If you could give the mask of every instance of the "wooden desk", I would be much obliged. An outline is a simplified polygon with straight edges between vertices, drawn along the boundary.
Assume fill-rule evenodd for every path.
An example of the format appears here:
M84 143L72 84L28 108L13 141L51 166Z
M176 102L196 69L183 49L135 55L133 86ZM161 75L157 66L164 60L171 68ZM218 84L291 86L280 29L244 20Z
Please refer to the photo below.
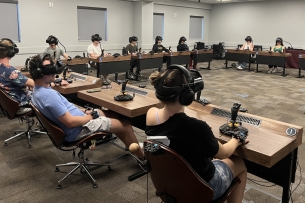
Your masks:
M249 129L249 134L248 138L250 142L244 146L238 147L234 154L244 159L248 172L283 187L282 200L283 203L289 203L289 197L290 183L295 181L296 163L298 150L298 146L302 144L302 137L303 129L302 127L254 115L239 112L239 115L255 118L261 121L259 126L243 123L243 126ZM227 122L227 118L225 118L211 114L214 107L219 108L230 112L230 110L211 105L203 106L201 104L193 102L185 111L187 115L194 117L201 120L205 121L210 125L215 136L220 142L224 143L231 139L230 137L222 135L219 131L219 127L223 124ZM297 129L297 134L294 136L288 136L285 131L290 127Z
M29 78L31 78L31 76L29 72L30 71L21 71L21 68L25 68L25 66L12 66L14 67L18 70L24 75Z
M115 83L111 83L112 87L111 89L102 90L101 92L88 93L85 91L79 91L78 96L80 99L88 101L96 105L105 107L120 114L131 118L143 115L147 115L146 114L149 108L154 107L160 107L161 105L159 100L155 99L154 92L147 90L148 89L139 88L132 86L133 88L144 91L146 91L149 93L145 96L136 94L132 101L115 101L114 96L118 95L121 90L121 86ZM132 94L132 92L129 93ZM145 123L145 118L144 121Z
M210 70L210 62L212 61L213 57L213 51L212 49L208 50L204 49L203 50L199 50L193 51L191 53L191 57L192 57L194 62L193 67L195 69L196 69L197 63L200 62L207 62L209 63L207 68L200 68L202 69L206 69Z
M60 93L64 95L66 95L76 93L79 91L84 90L101 87L102 82L100 78L96 78L91 76L79 74L80 73L71 72L73 73L68 73L67 76L68 77L74 76L74 78L72 78L73 82L66 86L57 86L52 88L56 90ZM84 78L84 80L82 79L77 78L79 77ZM73 79L76 78L76 80Z
M191 52L189 51L180 51L182 52L177 52L163 53L164 56L168 57L167 64L167 66L169 66L173 64L184 65L189 63L189 60Z
M147 54L132 55L131 58L132 61L136 60L138 61L137 65L138 64L140 70L156 68L158 68L160 72L161 67L162 69L163 61L163 53L155 53L152 55L149 53L145 53ZM138 74L136 71L136 75L135 80L138 80Z
M84 73L88 74L88 69L87 64L89 63L90 59L85 57L81 58L74 58L71 60L69 60L65 59L61 61L68 66L70 67L68 68L75 72L78 73L82 74Z
M289 74L287 74L285 73L285 69L286 59L287 57L291 57L291 54L289 53L270 52L268 51L260 51L256 52L256 61L257 65L256 72L258 72L258 64L265 64L270 65L283 66L283 71L282 76L284 77Z
M225 57L226 63L225 61L226 67L227 68L228 68L227 63L228 65L228 61L234 61L243 62L247 62L249 64L248 69L248 71L250 71L251 55L251 54L255 54L255 52L248 50L240 50L232 49L228 49L226 50L225 51Z
M305 76L303 75L301 75L301 69L305 69L305 54L300 54L299 57L299 64L298 62L299 73L297 78L301 78Z
M234 154L244 159L248 172L283 187L282 202L288 203L290 184L294 182L296 169L296 160L298 152L298 147L302 142L302 137L303 129L302 127L274 120L258 116L239 112L239 116L244 116L259 120L259 125L253 125L243 122L243 126L249 129L249 134L248 138L250 142L243 146L238 147ZM120 88L118 85L114 84L112 89L94 93L88 93L85 91L78 92L78 96L82 99L89 101L95 104L103 106L130 118L137 117L141 117L136 122L143 122L144 125L138 125L143 130L145 129L145 116L148 109L153 106L162 106L155 96L153 90L143 89L149 93L146 97L136 95L133 101L123 102L114 101L113 97L119 92ZM190 116L205 121L210 125L215 136L220 142L225 143L232 138L220 134L219 127L223 124L227 122L228 118L210 114L214 108L230 111L230 110L215 106L211 104L204 106L194 101L189 107L185 109L185 113ZM286 130L290 127L296 128L297 132L296 136L290 136L286 135Z
M100 75L116 73L117 72L126 72L128 71L130 67L131 55L128 55L124 56L120 56L116 57L112 56L100 57L96 59L89 59L92 61L97 63L97 77L100 78Z

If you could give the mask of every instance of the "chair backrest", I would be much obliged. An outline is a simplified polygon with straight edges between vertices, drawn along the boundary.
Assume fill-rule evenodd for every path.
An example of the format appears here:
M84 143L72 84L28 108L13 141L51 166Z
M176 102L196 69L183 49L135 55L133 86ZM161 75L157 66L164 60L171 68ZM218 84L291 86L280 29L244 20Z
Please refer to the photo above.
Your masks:
M19 103L19 102L14 99L7 93L1 87L0 90L0 107L2 112L7 118L12 119L16 118L16 114L20 108Z
M183 203L187 202L192 203L207 203L211 201L213 197L213 190L208 185L192 168L180 155L166 146L160 143L151 140L147 140L144 144L145 155L150 167L150 175L153 183L157 191L157 195L166 203Z
M42 126L44 127L48 134L48 135L56 148L60 148L63 146L63 142L65 135L62 129L60 128L49 119L42 114L35 106L31 101L30 104L37 117L37 118Z

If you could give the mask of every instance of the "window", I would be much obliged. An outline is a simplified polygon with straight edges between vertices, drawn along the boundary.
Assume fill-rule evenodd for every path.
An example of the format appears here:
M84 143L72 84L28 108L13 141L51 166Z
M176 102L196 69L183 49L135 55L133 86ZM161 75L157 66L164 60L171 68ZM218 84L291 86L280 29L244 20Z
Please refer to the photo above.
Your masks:
M106 8L102 8L84 7L79 6L77 7L78 27L78 40L81 41L86 40L90 40L91 42L91 36L94 34L99 34L102 38L102 39L106 41L107 39L107 10Z
M203 17L195 16L190 16L190 20L189 33L190 39L202 39L203 37L204 22L204 18Z
M160 37L164 38L164 14L160 13L154 13L153 16L153 37L154 41L156 36L162 36Z
M12 40L13 41L18 42L20 41L19 28L18 6L17 2L5 2L0 0L0 11L1 15L0 28L1 26L0 33L0 38L8 38Z

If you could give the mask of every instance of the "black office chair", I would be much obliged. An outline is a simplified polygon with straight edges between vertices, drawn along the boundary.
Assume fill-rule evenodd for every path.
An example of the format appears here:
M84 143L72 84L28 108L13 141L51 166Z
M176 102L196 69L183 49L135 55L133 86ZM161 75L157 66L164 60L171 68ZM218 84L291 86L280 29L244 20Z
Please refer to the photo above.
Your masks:
M144 142L144 149L147 162L148 160L148 165L151 179L156 189L156 194L161 198L164 203L185 203L189 202L212 203L220 203L224 202L234 189L240 182L240 178L235 178L232 182L230 186L224 194L220 197L212 201L213 195L213 190L209 186L194 170L187 162L184 158L174 151L167 146L159 142L151 140L147 140L149 141Z
M56 165L55 172L60 172L59 167L74 166L74 168L69 172L60 180L58 181L57 190L62 188L61 182L67 178L79 168L80 168L82 174L87 173L93 182L93 188L97 188L98 186L93 176L87 167L94 167L94 169L106 166L110 169L110 164L130 154L122 147L114 142L115 138L111 133L107 132L94 132L80 140L72 142L68 142L64 140L65 135L62 129L60 128L54 123L46 117L31 103L30 104L38 119L41 124L45 129L54 146L58 149L65 151L73 151L73 154L78 147L80 149L78 154L79 162L71 162L64 164L60 164ZM109 161L103 163L93 162L89 161L84 155L84 151L90 147L92 139L93 140L97 141L97 144L102 143L108 142L116 146L126 152L122 155L116 157Z
M27 136L28 142L28 148L32 148L31 141L31 135L36 134L46 134L45 132L41 131L41 128L37 128L33 129L34 123L35 125L35 121L34 119L35 115L32 110L21 113L18 112L22 107L19 106L19 102L14 99L9 95L4 90L0 88L0 107L2 114L6 117L11 120L18 118L21 122L21 123L25 122L27 126L28 127L24 130L15 130L14 132L14 136L13 136L9 138L4 141L4 146L7 146L9 141L13 139L17 138L23 135ZM31 108L28 106L24 106L29 108Z

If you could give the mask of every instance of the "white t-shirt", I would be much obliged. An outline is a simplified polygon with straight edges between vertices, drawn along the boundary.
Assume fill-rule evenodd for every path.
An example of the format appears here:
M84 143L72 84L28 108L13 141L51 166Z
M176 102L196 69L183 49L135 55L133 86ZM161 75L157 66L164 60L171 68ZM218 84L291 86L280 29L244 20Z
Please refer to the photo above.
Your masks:
M87 49L87 52L90 58L90 54L99 55L101 55L103 47L99 45L97 46L96 47L93 43L89 45Z

